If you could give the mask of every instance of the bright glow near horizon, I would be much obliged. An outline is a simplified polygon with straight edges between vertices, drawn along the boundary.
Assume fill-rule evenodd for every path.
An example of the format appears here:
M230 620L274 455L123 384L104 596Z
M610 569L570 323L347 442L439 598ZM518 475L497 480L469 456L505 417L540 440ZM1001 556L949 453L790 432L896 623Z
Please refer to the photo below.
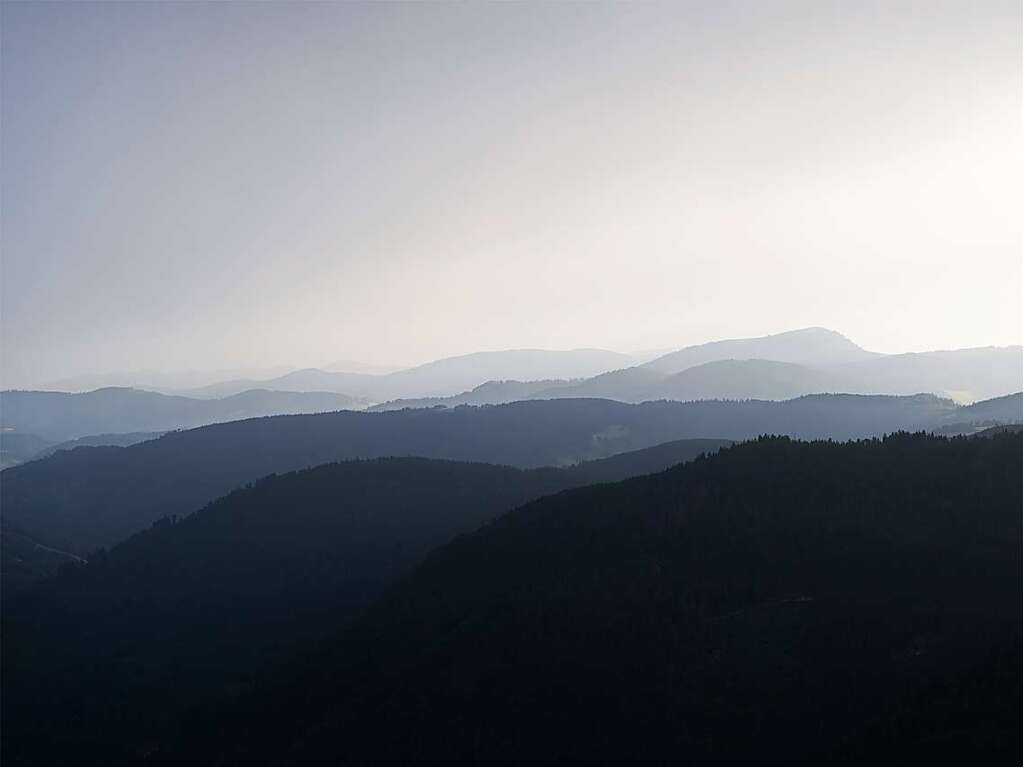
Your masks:
M601 347L632 351L824 325L868 348L884 352L1023 343L1023 10L1019 2L830 4L816 2L634 5L121 4L4 4L2 8L2 364L4 386L26 386L74 374L108 370L322 365L338 358L401 364L484 349Z

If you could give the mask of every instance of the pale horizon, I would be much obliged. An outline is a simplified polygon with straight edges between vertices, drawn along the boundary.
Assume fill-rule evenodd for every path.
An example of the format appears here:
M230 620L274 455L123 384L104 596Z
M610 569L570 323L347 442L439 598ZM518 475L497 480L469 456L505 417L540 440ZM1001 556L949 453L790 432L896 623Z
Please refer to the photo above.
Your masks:
M484 350L601 348L634 353L819 326L840 332L867 350L889 353L1023 344L1023 222L1017 204L1023 159L1023 12L1015 2L886 4L871 8L792 2L779 4L551 5L440 6L351 4L4 4L2 8L2 386L25 388L79 375L145 369L168 371L323 366L340 359L400 367Z

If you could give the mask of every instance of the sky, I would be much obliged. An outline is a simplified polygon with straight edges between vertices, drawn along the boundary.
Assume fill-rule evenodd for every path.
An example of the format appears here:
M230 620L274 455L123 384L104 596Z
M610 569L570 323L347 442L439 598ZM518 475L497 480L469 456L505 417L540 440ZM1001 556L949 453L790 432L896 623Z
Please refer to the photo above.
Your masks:
M838 330L865 347L883 353L1023 342L1023 3L965 2L570 4L2 3L0 61L0 364L6 388L110 370L324 365L337 358L400 365L483 349L598 347L634 352L818 325Z

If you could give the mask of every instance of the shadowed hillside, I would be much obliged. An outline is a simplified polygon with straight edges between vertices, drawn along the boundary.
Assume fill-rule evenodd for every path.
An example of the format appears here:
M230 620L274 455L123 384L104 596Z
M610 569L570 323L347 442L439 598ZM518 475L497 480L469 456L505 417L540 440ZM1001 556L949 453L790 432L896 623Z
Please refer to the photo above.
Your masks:
M953 403L927 396L905 397L812 396L783 402L652 402L633 406L607 400L560 400L520 402L496 406L367 413L346 411L305 416L283 416L212 425L123 448L81 448L5 470L0 488L5 517L45 544L84 556L97 547L115 543L166 515L183 515L245 483L274 472L284 472L342 459L410 455L531 467L569 464L688 438L744 439L768 432L802 437L845 439L881 434L900 429L924 429L955 412Z
M216 501L184 520L165 519L107 552L15 596L5 594L4 701L15 714L5 720L7 740L16 744L4 754L18 759L69 758L49 748L75 753L88 739L139 743L200 702L209 707L258 675L262 667L340 629L390 581L416 564L430 549L479 526L507 510L540 496L588 483L613 481L639 473L657 471L721 447L720 441L677 442L572 467L523 470L499 466L404 458L344 462L266 478ZM41 745L36 716L58 709L75 726L52 731ZM32 542L4 531L5 556L15 557ZM87 694L96 685L108 691L101 700Z
M954 440L905 433L877 441L841 444L762 439L657 475L571 491L534 502L435 552L343 638L309 659L306 677L296 669L201 725L196 719L167 759L203 763L484 764L821 764L856 754L861 763L895 763L916 753L939 754L933 736L985 763L1002 763L1021 746L1019 677L992 676L993 670L1017 668L1023 628L1023 590L1019 554L1023 547L1023 435Z

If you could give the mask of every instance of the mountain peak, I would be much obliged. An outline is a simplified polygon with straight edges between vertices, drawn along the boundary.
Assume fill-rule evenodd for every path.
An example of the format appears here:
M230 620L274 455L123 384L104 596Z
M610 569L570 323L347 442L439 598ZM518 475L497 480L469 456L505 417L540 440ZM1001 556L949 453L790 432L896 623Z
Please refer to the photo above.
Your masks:
M667 374L674 374L699 364L724 360L761 359L817 367L860 361L879 356L865 350L837 331L822 327L807 327L760 337L722 340L683 348L646 363L645 367Z

